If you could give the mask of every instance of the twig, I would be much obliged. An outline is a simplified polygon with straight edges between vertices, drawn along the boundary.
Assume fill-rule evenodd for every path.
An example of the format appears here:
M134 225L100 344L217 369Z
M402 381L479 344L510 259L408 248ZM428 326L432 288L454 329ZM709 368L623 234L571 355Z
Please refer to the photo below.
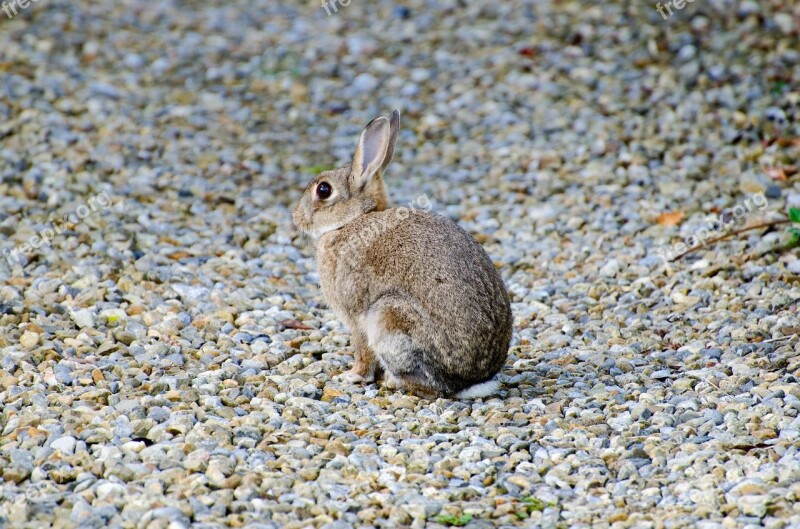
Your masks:
M670 262L673 262L685 256L706 246L723 240L729 237L753 230L770 227L792 222L787 218L777 220L763 223L739 229L714 238L708 241L704 244L693 247L671 259Z
M795 337L797 336L797 334L793 334L791 335L785 336L771 339L760 342L762 344L771 343L786 340L790 340Z

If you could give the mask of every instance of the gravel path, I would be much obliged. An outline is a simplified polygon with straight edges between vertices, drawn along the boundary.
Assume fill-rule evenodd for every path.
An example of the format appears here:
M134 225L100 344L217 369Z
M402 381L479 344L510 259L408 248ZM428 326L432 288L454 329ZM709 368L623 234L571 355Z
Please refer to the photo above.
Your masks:
M784 225L766 234L754 232L705 248L666 266L662 256L721 216L738 226L776 218L789 205L800 206L800 108L800 8L796 2L697 0L663 19L652 2L504 2L410 1L404 4L353 0L329 17L318 2L38 1L9 19L0 11L0 287L0 526L12 528L300 528L489 526L673 528L800 527L800 393L798 253L779 249L790 239ZM348 334L321 299L310 244L293 230L288 211L313 173L348 160L364 123L396 107L403 111L403 128L387 181L396 203L429 198L435 212L452 217L478 238L499 266L512 298L516 329L500 397L481 401L425 400L373 386L347 385L332 379L352 363Z

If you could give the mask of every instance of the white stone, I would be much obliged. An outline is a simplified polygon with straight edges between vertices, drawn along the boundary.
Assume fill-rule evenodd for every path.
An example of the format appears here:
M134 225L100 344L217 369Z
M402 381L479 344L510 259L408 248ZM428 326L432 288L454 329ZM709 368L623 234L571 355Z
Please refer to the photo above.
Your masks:
M89 309L82 309L75 311L70 311L70 315L73 320L78 327L82 329L88 327L93 328L95 324L95 320L94 315Z
M75 448L77 441L74 437L70 436L65 436L60 438L53 441L50 446L55 450L58 450L65 453L70 454L74 453Z
M120 484L116 483L109 482L105 482L97 486L96 490L96 494L97 498L101 500L107 498L111 496L121 496L125 494L126 490L124 486Z
M600 276L610 278L615 277L619 273L620 269L620 262L616 259L610 259L599 271Z

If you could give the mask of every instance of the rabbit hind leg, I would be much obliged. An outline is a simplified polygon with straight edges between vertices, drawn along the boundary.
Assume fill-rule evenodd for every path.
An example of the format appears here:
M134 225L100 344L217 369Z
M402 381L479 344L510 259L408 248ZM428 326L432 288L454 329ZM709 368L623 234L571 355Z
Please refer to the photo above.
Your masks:
M424 322L419 321L424 317L413 303L400 296L384 296L370 308L363 322L368 344L375 354L384 372L384 386L396 389L402 387L424 396L442 395L451 392L445 381L438 380L433 369L425 363L424 345L414 341L415 328Z

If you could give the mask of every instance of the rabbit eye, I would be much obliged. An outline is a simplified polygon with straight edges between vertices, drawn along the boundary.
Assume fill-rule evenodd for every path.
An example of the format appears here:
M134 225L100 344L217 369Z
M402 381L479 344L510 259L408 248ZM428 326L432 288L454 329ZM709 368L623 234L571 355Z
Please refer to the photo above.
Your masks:
M320 182L316 188L316 193L318 197L322 200L326 200L331 196L332 192L332 187L326 182Z

